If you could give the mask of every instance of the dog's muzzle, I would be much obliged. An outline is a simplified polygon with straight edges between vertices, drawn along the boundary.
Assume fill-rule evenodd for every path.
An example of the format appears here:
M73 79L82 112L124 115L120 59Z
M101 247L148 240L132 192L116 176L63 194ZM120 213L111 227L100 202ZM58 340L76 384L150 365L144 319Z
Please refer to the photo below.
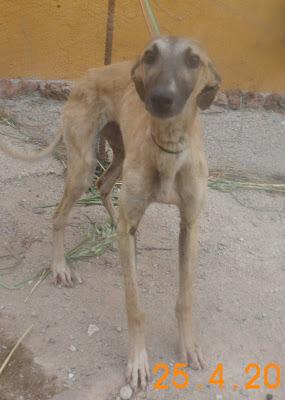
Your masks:
M173 115L173 108L175 99L175 95L171 92L166 90L160 89L154 89L150 94L147 103L147 107L150 112L154 115L161 118L166 118Z

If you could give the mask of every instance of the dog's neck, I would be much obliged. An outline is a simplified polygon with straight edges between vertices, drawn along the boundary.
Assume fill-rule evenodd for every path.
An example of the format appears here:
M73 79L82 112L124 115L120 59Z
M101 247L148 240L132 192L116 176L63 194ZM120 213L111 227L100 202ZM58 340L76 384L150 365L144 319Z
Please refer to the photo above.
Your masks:
M181 153L184 149L188 146L190 137L193 130L192 128L196 118L198 111L196 104L186 104L184 108L180 114L174 117L164 120L153 117L151 117L150 122L150 132L153 140L159 149L168 153L177 154Z

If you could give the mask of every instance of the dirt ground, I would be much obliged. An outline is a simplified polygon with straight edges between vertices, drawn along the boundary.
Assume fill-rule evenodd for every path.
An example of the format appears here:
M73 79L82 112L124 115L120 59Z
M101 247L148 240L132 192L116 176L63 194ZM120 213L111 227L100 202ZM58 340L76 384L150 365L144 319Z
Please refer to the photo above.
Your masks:
M194 289L194 313L195 331L209 365L204 372L187 371L190 377L188 389L176 389L171 383L174 364L179 362L177 347L177 332L174 308L177 291L177 257L178 213L173 206L152 205L147 211L138 232L138 279L147 318L147 347L151 364L166 363L170 369L166 390L155 390L151 384L148 391L132 397L153 400L266 399L285 400L285 295L285 194L245 189L237 189L227 193L210 189L208 204L201 219L200 254ZM113 245L103 256L74 263L84 281L71 289L55 288L49 276L30 293L35 281L15 290L0 287L0 366L12 346L28 327L33 325L33 329L25 339L0 378L0 400L116 400L124 383L127 349L127 335L122 276L116 249ZM45 205L56 203L62 194L64 168L61 162L53 158L29 165L12 159L0 153L0 224L1 228L0 249L0 284L13 285L31 277L50 265L52 248L51 233L52 208L39 208ZM261 177L280 178L285 184L285 117L279 114L258 111L252 112L243 110L234 112L214 109L203 115L206 131L205 137L210 168L236 171ZM10 144L26 151L37 148L50 140L55 132L62 103L33 96L0 101L0 128L1 140L8 140ZM71 249L87 235L89 220L103 223L108 217L102 206L74 208L66 236L66 247ZM281 367L281 383L278 389L267 387L264 381L265 367L272 362ZM223 364L225 384L223 390L208 381L219 363ZM252 389L244 387L255 373L256 367L245 373L245 367L251 363L259 364L260 374L254 382L260 388ZM268 374L269 384L276 381L274 370L270 369ZM94 334L90 336L88 332L89 325L97 325ZM153 375L153 383L159 378Z

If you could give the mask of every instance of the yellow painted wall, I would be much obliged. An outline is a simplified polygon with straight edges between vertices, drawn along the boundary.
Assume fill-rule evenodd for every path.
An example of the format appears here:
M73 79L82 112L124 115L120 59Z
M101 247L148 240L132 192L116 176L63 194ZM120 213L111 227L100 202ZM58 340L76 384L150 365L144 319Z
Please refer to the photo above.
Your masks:
M152 0L153 7L163 33L192 36L200 40L212 56L223 78L223 87L228 88L237 88L269 92L285 93L285 0ZM73 79L79 77L88 68L102 64L104 55L105 25L108 0L0 0L0 78L9 77L27 77L47 79ZM117 0L113 60L118 61L136 56L149 38L139 4L139 0Z

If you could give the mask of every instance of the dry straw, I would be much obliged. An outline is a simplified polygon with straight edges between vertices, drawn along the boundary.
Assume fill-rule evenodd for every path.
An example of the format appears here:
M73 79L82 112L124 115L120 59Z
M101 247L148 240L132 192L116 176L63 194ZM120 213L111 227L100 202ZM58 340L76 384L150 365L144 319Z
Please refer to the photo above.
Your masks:
M3 363L0 368L0 377L3 372L5 368L8 364L12 357L14 353L17 349L23 340L28 334L31 330L32 330L33 326L32 324L24 333L19 339L11 350L7 357L5 359Z

